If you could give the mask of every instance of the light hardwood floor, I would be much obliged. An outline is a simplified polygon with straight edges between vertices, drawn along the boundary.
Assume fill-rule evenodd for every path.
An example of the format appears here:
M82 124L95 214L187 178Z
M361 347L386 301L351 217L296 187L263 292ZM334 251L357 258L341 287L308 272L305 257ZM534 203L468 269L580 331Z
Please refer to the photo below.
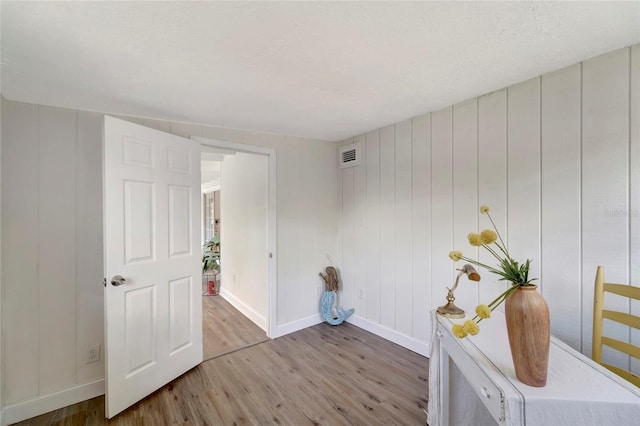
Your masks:
M203 359L207 360L246 347L268 340L265 332L242 314L223 298L219 296L203 296Z
M337 327L321 324L210 360L203 363L109 421L104 419L104 398L100 397L20 423L28 425L211 425L425 425L428 394L428 359L352 325L345 323Z

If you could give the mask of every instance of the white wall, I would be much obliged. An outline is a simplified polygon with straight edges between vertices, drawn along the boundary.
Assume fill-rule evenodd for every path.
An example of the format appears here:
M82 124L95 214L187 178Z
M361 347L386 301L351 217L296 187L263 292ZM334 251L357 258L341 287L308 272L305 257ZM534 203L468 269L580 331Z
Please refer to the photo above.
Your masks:
M3 357L3 332L2 334L3 326L3 312L2 308L3 302L2 303L3 298L2 275L2 256L1 243L2 239L1 226L0 227L0 374L2 373ZM1 126L2 120L2 109L0 106L0 225L2 221L2 195L1 186L2 166L1 168L2 160L2 130ZM3 414L3 386L1 375L0 377L0 425L4 425ZM2 97L2 89L1 66L0 69L0 100ZM0 13L0 21L1 19L1 11Z
M19 402L37 399L43 406L69 403L79 391L88 396L100 394L103 387L104 367L102 363L85 363L86 350L89 345L103 342L103 333L101 144L102 118L99 114L2 101L2 113L4 120L2 154L2 214L3 348L4 363L2 373L6 421L15 421L24 408Z
M419 351L429 343L429 310L445 303L446 287L452 284L455 266L447 255L454 247L475 258L479 253L467 243L467 233L491 227L485 216L478 213L479 205L487 204L514 257L533 259L532 270L550 307L553 333L580 351L590 355L593 287L596 265L604 265L608 281L640 283L640 46L636 45L419 117L345 140L341 143L361 142L365 156L363 165L341 171L343 305L356 307L354 322L370 329L383 329L391 337ZM504 286L485 270L480 285L463 281L456 293L456 304L471 313L478 302L488 303ZM629 339L628 331L620 330L620 338ZM485 252L479 254L481 260L490 261ZM630 309L640 313L640 305L634 304ZM357 297L361 288L365 298ZM616 361L629 363L627 357Z
M222 257L221 270L222 274L221 295L267 332L268 300L268 212L268 157L263 155L238 153L225 157L222 163L221 178L221 239Z
M88 345L103 342L102 191L102 114L43 106L2 100L2 125L1 206L3 309L3 359L2 379L4 388L5 421L16 421L103 393L104 368L102 362L89 364L84 362ZM338 229L336 143L144 119L121 118L186 137L193 135L263 146L277 151L277 236L278 334L289 332L319 321L315 293L316 274L326 265L325 254L336 252Z

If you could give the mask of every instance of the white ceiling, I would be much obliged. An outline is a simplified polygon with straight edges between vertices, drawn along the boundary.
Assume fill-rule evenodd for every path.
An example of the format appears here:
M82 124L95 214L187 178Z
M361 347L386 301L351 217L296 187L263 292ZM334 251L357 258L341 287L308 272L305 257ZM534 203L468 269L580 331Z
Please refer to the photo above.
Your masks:
M7 99L67 107L330 140L338 140L459 102L613 50L640 42L640 2L388 2L1 2L2 93Z

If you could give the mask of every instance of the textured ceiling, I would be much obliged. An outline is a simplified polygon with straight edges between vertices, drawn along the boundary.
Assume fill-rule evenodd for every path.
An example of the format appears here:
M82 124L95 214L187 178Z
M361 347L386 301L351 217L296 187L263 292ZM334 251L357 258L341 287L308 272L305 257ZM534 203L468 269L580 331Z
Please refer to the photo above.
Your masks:
M640 2L388 2L19 2L1 1L2 94L8 99L51 105L330 140L338 140L459 102L613 50L640 42Z

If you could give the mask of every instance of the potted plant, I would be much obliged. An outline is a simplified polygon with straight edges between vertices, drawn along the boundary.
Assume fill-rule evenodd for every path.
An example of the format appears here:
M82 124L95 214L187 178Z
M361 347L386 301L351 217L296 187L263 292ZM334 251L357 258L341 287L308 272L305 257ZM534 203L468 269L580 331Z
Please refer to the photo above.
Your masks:
M464 256L461 251L451 251L449 257L454 261L463 260L484 268L502 278L498 279L512 283L509 287L487 305L477 305L476 316L462 324L453 324L452 333L462 339L468 334L475 335L479 330L478 323L491 316L491 312L504 302L507 331L516 374L519 380L528 385L536 387L546 386L550 340L550 320L548 306L542 295L536 292L537 286L531 282L537 279L529 277L530 259L520 263L513 259L490 214L489 206L481 206L480 213L487 215L495 230L486 229L480 233L471 232L468 236L469 243L475 247L483 247L499 262L495 267Z
M202 261L203 265L202 269L203 275L212 270L214 277L220 270L220 239L219 235L214 235L211 239L204 244L202 248ZM215 279L208 281L208 294L216 294L215 283Z

